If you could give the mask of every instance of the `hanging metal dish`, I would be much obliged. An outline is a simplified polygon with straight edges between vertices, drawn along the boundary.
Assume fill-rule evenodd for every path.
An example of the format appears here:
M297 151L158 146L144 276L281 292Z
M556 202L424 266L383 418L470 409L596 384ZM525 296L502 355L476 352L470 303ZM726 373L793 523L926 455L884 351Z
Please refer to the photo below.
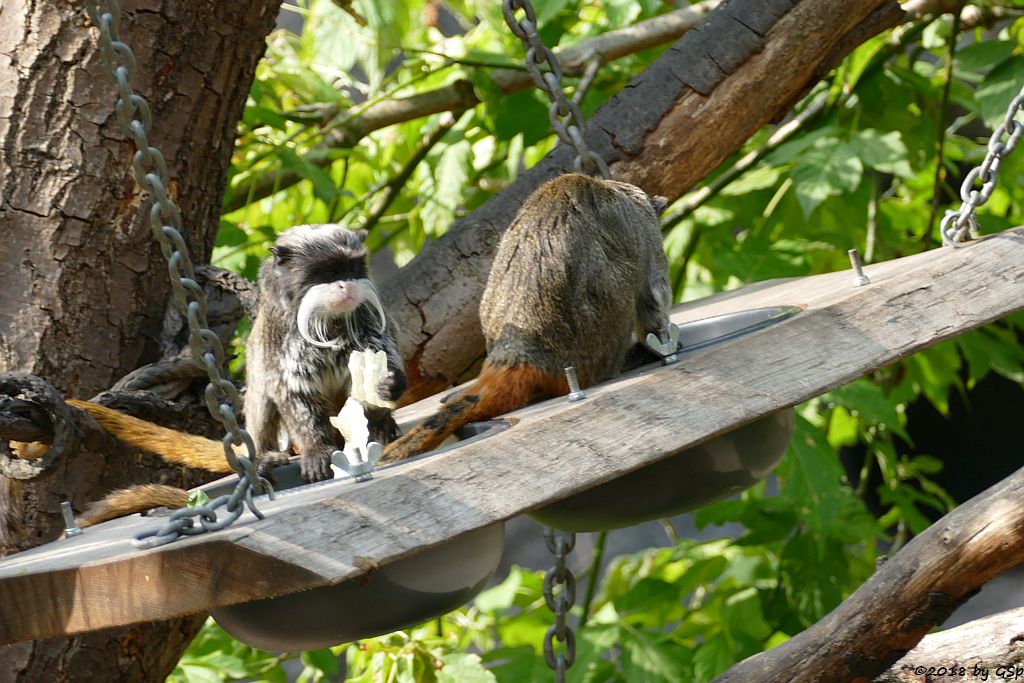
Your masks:
M355 579L306 591L218 608L211 613L216 622L235 638L253 647L274 652L289 652L313 650L384 634L419 624L449 612L465 604L484 588L498 567L504 546L504 523L497 523L470 532L422 552L370 571ZM289 496L289 490L303 485L298 464L292 463L274 469L274 483L281 496ZM498 421L469 425L457 435L463 439L485 438L507 426ZM221 493L217 487L230 491L232 481L212 485L207 492L212 498ZM331 485L332 481L308 485L313 486ZM348 477L336 469L336 478Z
M212 616L222 628L237 639L253 647L274 652L290 652L312 650L388 633L424 622L462 606L482 590L493 575L501 558L504 541L504 524L499 523L476 530L419 554L390 564L349 581L288 595L257 600L214 610Z
M655 463L605 483L530 512L529 516L547 526L574 532L599 531L620 528L693 510L741 492L767 476L785 453L794 425L793 409L786 409L769 415ZM787 306L757 309L718 316L680 325L681 356L692 350L713 345L779 322L799 312L800 308Z

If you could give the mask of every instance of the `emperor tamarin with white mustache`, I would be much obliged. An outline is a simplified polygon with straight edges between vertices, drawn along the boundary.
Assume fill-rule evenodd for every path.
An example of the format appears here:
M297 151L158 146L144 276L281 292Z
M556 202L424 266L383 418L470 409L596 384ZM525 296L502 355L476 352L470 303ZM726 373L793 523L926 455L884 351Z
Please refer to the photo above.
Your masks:
M374 286L368 277L365 232L355 232L336 225L303 225L282 233L260 272L261 303L246 347L247 385L245 400L246 425L255 442L260 472L265 473L288 457L278 447L281 430L286 431L292 446L301 456L302 477L309 482L330 478L330 454L340 446L340 437L328 420L344 406L352 385L347 363L352 352L366 349L386 352L388 373L376 388L380 398L395 402L404 390L407 383L393 337L393 331ZM390 409L366 406L370 438L385 445L398 434Z

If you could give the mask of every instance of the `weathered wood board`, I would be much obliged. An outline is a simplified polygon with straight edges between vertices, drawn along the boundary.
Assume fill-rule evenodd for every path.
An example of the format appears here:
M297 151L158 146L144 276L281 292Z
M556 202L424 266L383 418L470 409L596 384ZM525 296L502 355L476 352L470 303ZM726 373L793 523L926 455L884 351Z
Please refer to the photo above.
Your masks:
M671 455L734 427L822 393L909 354L1024 307L1024 227L954 249L948 247L866 268L872 284L855 288L851 271L758 285L678 307L672 317L677 323L761 306L796 305L806 309L790 320L719 345L686 353L675 366L649 367L588 390L588 398L578 403L553 400L515 413L516 426L488 438L382 470L370 482L331 481L259 503L267 518L261 521L248 514L227 530L186 539L149 551L134 550L127 538L154 525L154 519L135 516L86 529L85 534L0 560L0 642L27 640L165 618L341 581L499 520L503 520ZM408 414L420 414L425 406L411 406Z

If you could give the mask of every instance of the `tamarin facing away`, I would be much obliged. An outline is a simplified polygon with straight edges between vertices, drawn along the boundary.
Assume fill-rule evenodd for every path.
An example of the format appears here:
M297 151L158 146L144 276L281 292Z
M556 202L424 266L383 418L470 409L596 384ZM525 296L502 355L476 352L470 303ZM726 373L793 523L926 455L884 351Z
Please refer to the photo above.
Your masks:
M492 418L541 399L569 393L564 368L574 366L582 387L618 375L634 342L652 332L661 335L667 328L671 294L658 217L665 200L650 197L634 185L571 173L545 183L528 198L499 244L480 306L480 318L488 352L477 381L448 400L437 413L388 446L381 463L398 461L436 448L447 436L466 423Z
M264 474L289 456L278 448L282 429L299 455L303 478L310 482L331 478L330 455L344 444L329 420L345 404L351 385L347 362L353 350L385 351L388 372L375 389L382 400L396 401L406 387L406 380L389 321L385 316L373 283L368 279L365 234L334 225L299 226L282 233L260 272L261 301L247 345L246 427L255 441L259 470ZM126 444L154 453L171 462L219 473L229 473L221 442L163 428L93 403L73 400L68 402L89 413L106 430ZM161 505L180 507L187 501L185 492L170 486L147 485L113 492L86 511L80 519L86 525ZM398 432L389 408L366 407L370 438L386 445Z

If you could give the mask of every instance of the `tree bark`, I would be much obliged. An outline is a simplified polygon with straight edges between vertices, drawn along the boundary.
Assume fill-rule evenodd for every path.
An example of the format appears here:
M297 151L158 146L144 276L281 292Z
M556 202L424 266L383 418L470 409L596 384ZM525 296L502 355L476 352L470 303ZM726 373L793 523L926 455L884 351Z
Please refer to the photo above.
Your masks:
M855 46L903 17L895 0L733 0L711 13L706 24L690 32L595 113L588 127L587 143L607 160L616 179L635 183L650 193L676 199L743 144L760 127L783 116L811 86ZM399 344L411 385L403 402L418 400L464 378L474 370L484 354L477 309L496 245L525 197L545 181L571 169L571 154L561 145L547 157L439 239L426 245L419 255L382 287L384 301L402 330Z
M44 377L63 393L87 397L105 388L140 365L157 359L169 288L166 268L147 224L149 202L132 180L130 164L134 151L115 116L116 89L99 60L98 33L79 2L10 0L0 3L0 147L0 280L5 286L0 303L0 372L25 371ZM169 193L182 210L188 243L195 263L207 263L214 242L232 143L252 78L277 12L277 0L222 4L211 0L125 1L120 35L133 49L138 65L132 84L151 104L154 121L150 142L164 153L170 173ZM167 675L204 618L200 616L85 636L4 646L0 662L0 680L155 680ZM62 528L57 503L67 497L78 507L93 486L120 487L139 475L139 458L124 454L110 458L85 450L81 457L60 463L43 477L25 482L0 477L0 536L5 553L54 539ZM165 479L183 481L182 472L166 471Z
M946 681L959 683L1021 679L1024 675L1024 619L1024 606L975 620L955 628L925 636L917 646L875 679L873 683L941 683Z
M879 567L875 574L839 606L819 622L775 648L746 659L716 679L714 683L758 681L764 683L849 681L855 683L868 683L915 646L930 629L941 623L988 580L1024 562L1024 467L941 518ZM970 650L979 644L969 641L962 652L969 655L981 654L981 649ZM1011 637L1004 645L1012 650L1014 642Z

